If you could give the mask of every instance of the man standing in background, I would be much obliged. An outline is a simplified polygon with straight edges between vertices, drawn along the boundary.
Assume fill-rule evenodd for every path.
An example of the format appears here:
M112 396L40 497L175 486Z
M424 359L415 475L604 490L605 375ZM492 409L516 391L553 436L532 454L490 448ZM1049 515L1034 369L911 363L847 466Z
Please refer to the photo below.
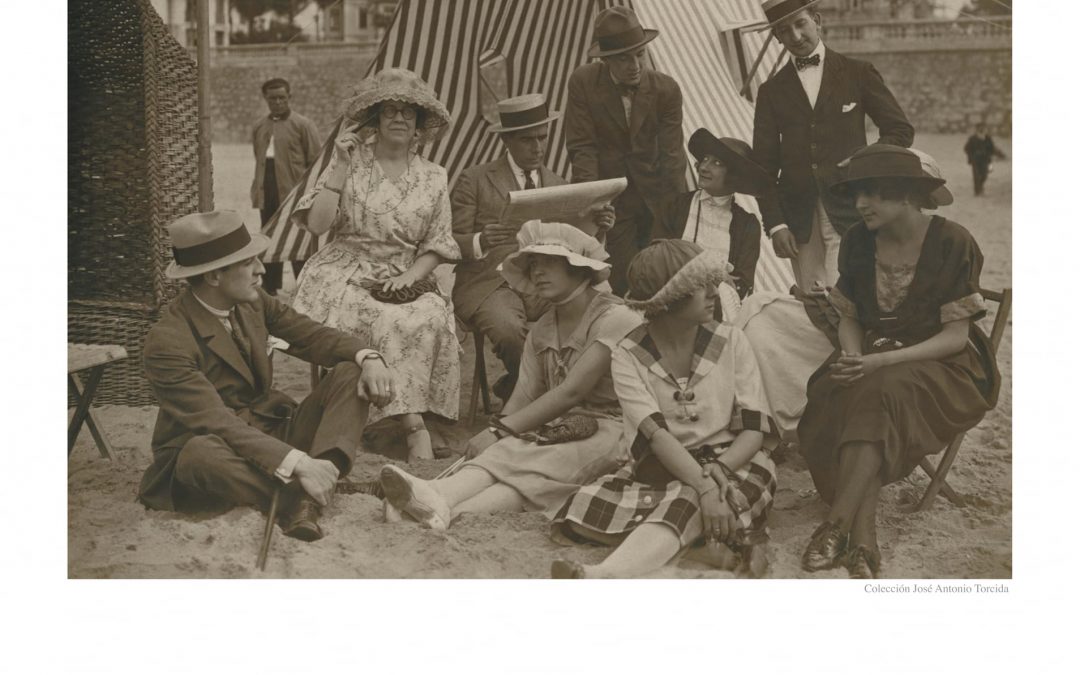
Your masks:
M568 109L566 115L566 148L571 159L573 183L625 177L629 185L614 201L615 223L606 236L605 246L611 257L612 271L610 282L615 294L622 296L627 291L626 272L630 259L650 241L653 221L661 201L672 195L686 190L686 156L682 131L682 92L675 79L649 68L646 44L658 36L658 31L642 28L633 10L618 5L602 11L595 20L593 44L587 55L601 61L586 64L574 70L568 85Z
M997 148L987 131L985 123L978 123L975 128L975 133L969 137L964 147L968 162L972 167L974 186L974 196L981 196L984 191L984 185L992 166L993 158L1006 159L1005 154Z
M251 192L252 206L260 210L261 221L264 226L278 209L280 202L297 183L305 171L315 160L322 144L314 121L290 110L290 84L282 78L273 78L262 84L262 93L270 113L256 123L252 135L256 166ZM265 263L263 287L269 294L276 294L282 286L283 262ZM292 261L294 276L298 277L304 263L304 259Z

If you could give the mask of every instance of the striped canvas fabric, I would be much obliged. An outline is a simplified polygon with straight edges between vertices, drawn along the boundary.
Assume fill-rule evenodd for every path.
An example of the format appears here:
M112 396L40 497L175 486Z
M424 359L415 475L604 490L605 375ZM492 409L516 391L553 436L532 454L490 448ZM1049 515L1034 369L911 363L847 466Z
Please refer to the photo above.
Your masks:
M410 68L431 84L454 118L450 130L441 140L421 150L425 158L446 167L451 184L463 169L495 159L502 150L497 136L485 131L495 119L494 102L501 98L533 92L546 93L551 110L565 110L569 75L588 60L593 20L597 13L615 4L632 6L645 26L658 28L663 34L649 45L656 68L676 78L684 92L684 136L703 126L719 134L750 140L753 114L752 105L738 95L739 86L730 77L717 44L719 28L752 15L761 18L756 0L733 0L705 3L695 0L531 0L527 3L513 0L402 0L368 74L387 67ZM298 197L310 188L330 160L333 141L341 128L339 120L315 162L262 231L272 239L264 260L279 261L309 257L329 236L315 237L288 222ZM774 258L770 242L764 241L755 285L758 290L786 291L792 283L789 265ZM548 160L550 168L567 177L571 172L564 143L564 118L553 123ZM754 212L758 211L753 199L742 205Z

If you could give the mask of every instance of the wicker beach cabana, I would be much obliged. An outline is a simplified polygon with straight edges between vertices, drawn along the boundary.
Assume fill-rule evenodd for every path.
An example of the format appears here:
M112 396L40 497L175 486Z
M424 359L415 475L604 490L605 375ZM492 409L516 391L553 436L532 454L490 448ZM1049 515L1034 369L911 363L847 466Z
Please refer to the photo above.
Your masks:
M153 395L142 373L141 349L147 330L159 316L160 308L179 292L179 285L163 277L172 253L164 227L177 217L198 210L197 113L197 77L195 61L170 34L148 0L73 0L69 1L68 205L68 342L123 345L131 357L106 369L95 402L134 405L153 404Z

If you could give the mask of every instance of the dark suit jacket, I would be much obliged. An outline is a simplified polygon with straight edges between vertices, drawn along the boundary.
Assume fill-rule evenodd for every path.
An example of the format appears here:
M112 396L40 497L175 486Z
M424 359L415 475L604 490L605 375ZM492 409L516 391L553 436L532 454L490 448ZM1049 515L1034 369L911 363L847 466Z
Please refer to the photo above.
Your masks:
M733 201L732 206L732 222L730 228L730 238L729 261L734 268L733 274L736 278L736 287L741 299L751 292L754 284L757 263L760 255L761 226L756 216L747 212ZM683 234L696 190L675 195L662 203L652 234L652 239L681 239Z
M461 251L463 261L457 264L455 271L456 278L452 295L456 313L467 323L486 298L505 281L496 268L511 253L517 249L516 243L509 243L487 250L484 258L476 259L473 255L473 237L489 224L499 222L503 210L509 199L509 192L520 189L505 155L491 162L471 167L460 174L451 192L452 222L453 235ZM542 165L540 170L540 188L566 184L566 180Z
M686 157L682 131L682 95L678 83L667 75L646 69L633 101L631 121L628 126L621 99L606 65L598 61L578 67L570 77L565 129L567 150L571 158L573 183L620 177L628 177L628 192L636 192L655 214L663 197L686 190Z
M236 306L238 319L253 348L250 368L225 326L199 303L189 288L165 308L159 321L149 331L143 349L144 367L160 406L152 438L153 461L141 480L140 501L153 508L175 511L174 470L178 453L192 436L216 434L237 454L271 477L292 446L267 434L280 424L274 409L281 404L295 406L295 402L272 388L273 373L267 345L270 334L291 344L288 353L329 369L342 361L352 361L358 351L366 347L362 340L317 323L259 289L259 301Z
M865 116L869 116L881 132L878 142L909 147L914 139L914 129L878 72L870 63L849 58L826 48L820 89L816 104L812 110L792 61L760 87L755 110L753 146L758 160L773 177L779 175L777 191L759 199L766 231L785 222L800 243L808 242L816 203L819 196L834 227L841 233L860 220L851 202L832 196L827 187L842 177L842 170L835 165L866 145Z

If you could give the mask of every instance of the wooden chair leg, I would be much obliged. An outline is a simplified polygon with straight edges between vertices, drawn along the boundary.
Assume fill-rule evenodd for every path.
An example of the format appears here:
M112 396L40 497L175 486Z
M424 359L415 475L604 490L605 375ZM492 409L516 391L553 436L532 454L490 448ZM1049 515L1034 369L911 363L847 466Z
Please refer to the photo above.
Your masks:
M931 476L931 482L915 510L920 511L927 509L933 502L939 491L943 492L950 502L958 506L962 506L964 502L946 482L947 475L963 441L965 434L961 433L948 446L941 460L935 469L929 459L924 458L921 464L923 468Z
M80 382L74 373L69 373L68 379L69 389L76 397L77 403L73 417L69 424L68 439L68 454L71 454L82 426L91 412L90 405L104 370L104 364L91 369L85 386ZM106 457L110 457L111 446L108 451L103 450L99 443L99 448ZM94 432L96 442L100 434Z
M485 377L482 359L477 353L474 357L473 381L471 385L470 400L467 417L467 423L470 427L474 424L476 415L480 386L480 378Z
M315 364L310 364L310 381L311 389L313 392L318 385L321 379L322 374L319 366Z
M479 381L483 410L485 415L490 415L492 411L491 404L491 396L486 373L486 363L484 338L483 334L478 332L475 338L478 365L477 369L480 374Z

